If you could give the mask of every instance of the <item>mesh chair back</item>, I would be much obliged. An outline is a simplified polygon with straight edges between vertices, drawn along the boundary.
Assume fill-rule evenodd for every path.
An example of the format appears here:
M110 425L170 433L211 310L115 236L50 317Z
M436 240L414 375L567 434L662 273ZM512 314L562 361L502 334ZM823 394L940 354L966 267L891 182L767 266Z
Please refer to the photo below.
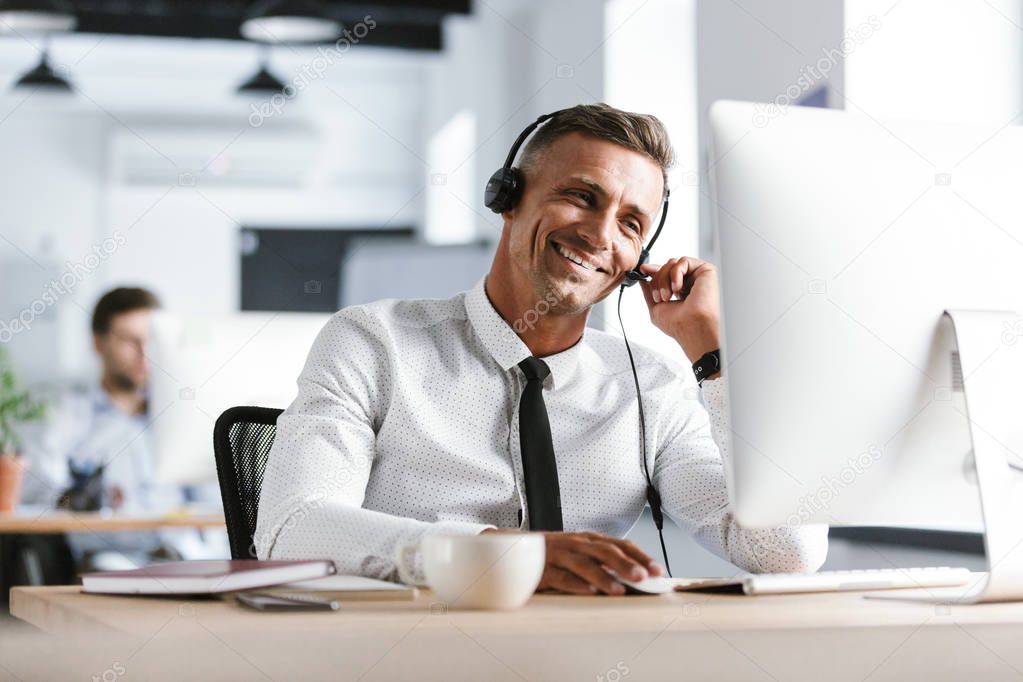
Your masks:
M260 493L267 460L276 434L277 419L283 410L273 408L241 406L228 409L217 420L214 430L214 450L230 545L233 559L256 559L253 537L255 533Z

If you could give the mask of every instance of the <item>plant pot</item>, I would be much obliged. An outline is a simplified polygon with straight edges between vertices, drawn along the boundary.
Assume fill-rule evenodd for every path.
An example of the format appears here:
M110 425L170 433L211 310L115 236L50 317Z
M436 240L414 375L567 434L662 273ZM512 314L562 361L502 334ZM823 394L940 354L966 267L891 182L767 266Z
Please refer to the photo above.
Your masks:
M0 455L0 512L11 512L19 501L22 482L27 464L25 458L18 456Z

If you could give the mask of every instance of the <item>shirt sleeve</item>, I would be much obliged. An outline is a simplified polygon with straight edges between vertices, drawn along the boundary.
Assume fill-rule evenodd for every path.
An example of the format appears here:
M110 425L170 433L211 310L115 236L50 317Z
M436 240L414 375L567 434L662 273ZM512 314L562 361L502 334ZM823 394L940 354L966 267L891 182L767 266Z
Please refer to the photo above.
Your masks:
M278 420L276 437L268 459L262 486L254 544L259 559L331 559L339 572L422 585L425 581L418 544L426 534L478 534L490 525L455 521L427 522L362 508L374 456L376 435L389 401L393 347L383 326L362 306L342 310L329 321L314 343L298 382L298 396Z
M828 546L828 527L822 524L786 525L770 528L745 529L735 521L731 512L723 459L728 456L729 434L726 390L722 379L705 380L702 385L703 406L696 400L699 390L694 386L687 386L678 411L684 414L655 460L654 481L661 494L665 512L679 525L691 533L703 546L748 572L809 573L818 570L826 558Z

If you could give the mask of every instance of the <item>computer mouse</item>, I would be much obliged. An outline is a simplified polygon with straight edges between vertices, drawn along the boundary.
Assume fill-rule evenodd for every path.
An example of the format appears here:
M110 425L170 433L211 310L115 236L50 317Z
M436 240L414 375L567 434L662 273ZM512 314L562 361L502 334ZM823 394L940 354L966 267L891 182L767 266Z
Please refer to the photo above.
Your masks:
M626 594L664 594L674 591L674 586L671 580L665 576L652 576L645 579L636 581L623 578L614 571L608 570L608 573L617 581L626 586Z

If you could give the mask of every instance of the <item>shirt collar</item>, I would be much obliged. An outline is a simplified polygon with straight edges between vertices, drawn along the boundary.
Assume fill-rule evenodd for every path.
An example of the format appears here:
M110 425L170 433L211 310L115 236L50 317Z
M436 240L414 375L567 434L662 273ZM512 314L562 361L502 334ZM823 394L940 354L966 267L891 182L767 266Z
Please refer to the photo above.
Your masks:
M146 413L136 414L132 414L125 411L113 402L109 394L103 388L101 384L97 383L88 388L94 412L96 413L111 412L125 417L146 419ZM148 392L146 397L148 398Z
M94 411L100 412L113 410L117 408L101 385L98 384L89 388L89 392Z
M529 349L510 325L501 316L490 301L485 290L486 276L466 293L465 304L468 319L484 347L503 370L509 371L520 362L531 355ZM552 389L567 383L577 369L582 348L586 335L571 347L561 352L541 358L551 370Z

